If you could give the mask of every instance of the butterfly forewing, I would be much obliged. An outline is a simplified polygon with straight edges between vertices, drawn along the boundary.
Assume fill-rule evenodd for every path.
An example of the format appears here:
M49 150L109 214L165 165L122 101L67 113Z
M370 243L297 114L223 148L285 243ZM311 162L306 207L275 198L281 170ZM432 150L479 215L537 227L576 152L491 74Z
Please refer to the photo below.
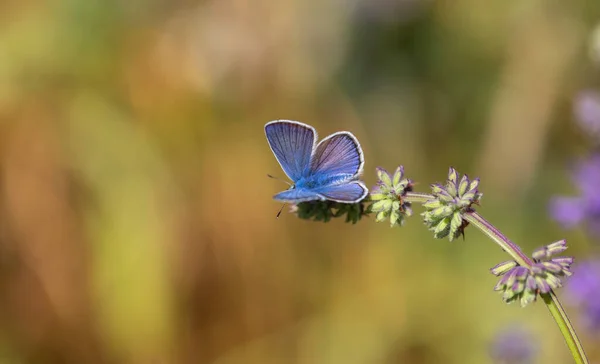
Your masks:
M346 175L355 176L361 173L364 162L362 151L360 145L355 137L350 132L338 132L322 140L317 146L311 162L310 173L313 174L339 175Z
M270 122L265 125L265 131L268 142L275 156L286 174L291 180L296 181L309 171L311 156L317 136L314 128L302 123L285 120L278 120Z

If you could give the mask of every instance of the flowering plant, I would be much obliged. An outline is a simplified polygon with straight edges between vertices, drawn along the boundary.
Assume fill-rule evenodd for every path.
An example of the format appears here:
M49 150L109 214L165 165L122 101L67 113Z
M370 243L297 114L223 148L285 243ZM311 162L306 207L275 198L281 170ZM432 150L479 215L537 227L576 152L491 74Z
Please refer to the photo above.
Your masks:
M406 176L403 166L399 166L393 173L377 167L377 183L368 196L362 200L352 204L329 201L315 201L296 203L291 210L301 218L327 222L333 218L345 216L347 222L356 223L366 216L374 214L376 222L388 222L391 227L401 227L413 214L414 204L421 204L424 210L421 214L424 223L437 239L447 238L450 242L465 235L465 229L470 226L477 228L509 254L511 259L500 263L489 270L499 279L493 290L500 292L505 303L517 302L524 307L541 298L558 325L576 363L589 363L584 350L568 317L555 293L572 274L571 266L575 260L571 257L558 255L567 250L567 242L563 239L538 248L529 256L523 253L519 246L510 240L476 211L483 196L479 188L481 181L477 178L472 179L465 175L461 176L454 168L450 168L445 182L431 184L431 193L414 192L414 182ZM585 223L591 235L600 237L600 153L595 153L576 164L572 177L579 194L571 197L555 197L550 201L550 215L567 229ZM600 300L597 296L600 291L600 262L589 261L580 266L580 273L568 288L571 301L583 307L588 325L600 328ZM575 114L582 130L600 141L600 93L588 91L581 94L575 103ZM530 357L530 353L519 347L519 357Z
M345 204L328 201L304 202L295 205L292 210L300 217L324 221L346 215L346 220L355 223L363 217L374 213L376 222L388 221L392 227L402 226L406 219L413 215L413 204L420 203L425 211L421 214L424 223L433 233L435 239L447 238L450 242L463 235L466 228L473 225L499 245L512 259L498 264L489 271L500 278L494 289L500 292L504 301L508 303L519 302L522 307L535 302L539 296L547 306L558 325L576 362L587 363L587 359L575 331L559 301L554 291L562 286L565 278L571 276L572 257L555 256L567 250L567 244L564 239L536 249L530 257L523 253L520 248L480 215L474 207L479 206L483 195L479 189L480 182L478 178L471 179L465 175L461 176L454 168L450 168L445 183L431 184L431 194L413 192L413 181L405 176L404 168L400 165L392 175L382 168L377 169L378 184L371 190L370 196L355 204Z

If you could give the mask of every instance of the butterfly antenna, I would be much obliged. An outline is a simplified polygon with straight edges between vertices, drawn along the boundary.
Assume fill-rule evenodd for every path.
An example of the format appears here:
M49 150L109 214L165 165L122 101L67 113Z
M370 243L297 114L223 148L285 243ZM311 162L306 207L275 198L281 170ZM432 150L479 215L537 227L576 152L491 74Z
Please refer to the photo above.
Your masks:
M289 182L284 180L277 177L273 176L269 174L267 174L267 177L280 181L281 181L289 185L289 186L293 185Z
M276 218L280 218L279 217L282 211L286 204L287 203L283 203L282 207L281 208L278 213L277 212Z

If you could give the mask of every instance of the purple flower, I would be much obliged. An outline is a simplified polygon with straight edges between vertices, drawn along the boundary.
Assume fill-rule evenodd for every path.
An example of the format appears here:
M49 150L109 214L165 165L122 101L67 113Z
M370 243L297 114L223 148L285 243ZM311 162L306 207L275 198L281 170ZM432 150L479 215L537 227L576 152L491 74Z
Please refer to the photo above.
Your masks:
M490 347L490 355L494 363L513 364L525 364L532 363L537 350L537 344L533 338L532 334L521 326L511 325L498 332Z
M600 93L596 91L589 90L580 92L574 101L574 113L580 128L586 133L590 134L600 142L600 118Z
M583 223L587 224L589 230L592 234L600 237L600 154L595 154L588 159L579 163L575 168L572 178L579 191L579 196L571 197L556 197L551 200L550 205L550 213L552 217L566 228L571 228Z
M600 261L596 260L590 260L579 264L573 269L575 273L566 286L567 294L566 298L570 304L576 305L580 307L583 317L583 321L591 331L600 331Z
M566 240L564 239L536 249L533 254L533 264L529 267L520 266L514 261L507 261L497 265L490 270L493 275L502 276L493 289L502 293L503 299L506 303L511 303L519 300L522 307L523 307L535 301L538 295L547 293L552 290L562 287L562 278L571 276L570 266L573 262L573 257L556 257L552 258L553 255L564 252L567 248Z

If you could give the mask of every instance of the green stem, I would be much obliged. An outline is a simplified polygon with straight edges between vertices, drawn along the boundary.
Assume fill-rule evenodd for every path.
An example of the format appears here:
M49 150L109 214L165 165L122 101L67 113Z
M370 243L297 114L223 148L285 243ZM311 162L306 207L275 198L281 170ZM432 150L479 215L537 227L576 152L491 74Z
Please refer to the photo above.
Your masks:
M529 269L533 263L529 257L523 253L517 245L511 241L492 225L480 215L477 212L474 211L463 214L464 219L478 228L485 234L493 240L520 265Z
M558 298L554 292L551 291L547 294L541 295L546 305L557 324L569 348L574 359L577 364L587 364L589 363L581 343L578 338L574 328L571 323Z
M559 328L576 363L579 364L589 364L582 345L578 338L574 329L556 294L552 290L547 294L541 294L543 300ZM519 265L530 268L533 262L529 257L522 252L520 248L480 215L474 211L463 214L464 219L479 229L496 243L516 261ZM418 203L423 203L436 197L427 193L409 192L403 197L407 202Z
M546 305L557 324L563 336L574 359L577 364L585 364L589 363L582 346L571 323L558 298L554 292L551 291L547 294L541 295ZM526 267L530 267L533 263L530 258L526 256L516 244L511 241L475 211L463 214L464 219L480 229L485 234L493 240L505 251L520 265Z
M404 198L407 202L416 203L423 203L435 198L433 195L424 193L414 192L407 192Z

